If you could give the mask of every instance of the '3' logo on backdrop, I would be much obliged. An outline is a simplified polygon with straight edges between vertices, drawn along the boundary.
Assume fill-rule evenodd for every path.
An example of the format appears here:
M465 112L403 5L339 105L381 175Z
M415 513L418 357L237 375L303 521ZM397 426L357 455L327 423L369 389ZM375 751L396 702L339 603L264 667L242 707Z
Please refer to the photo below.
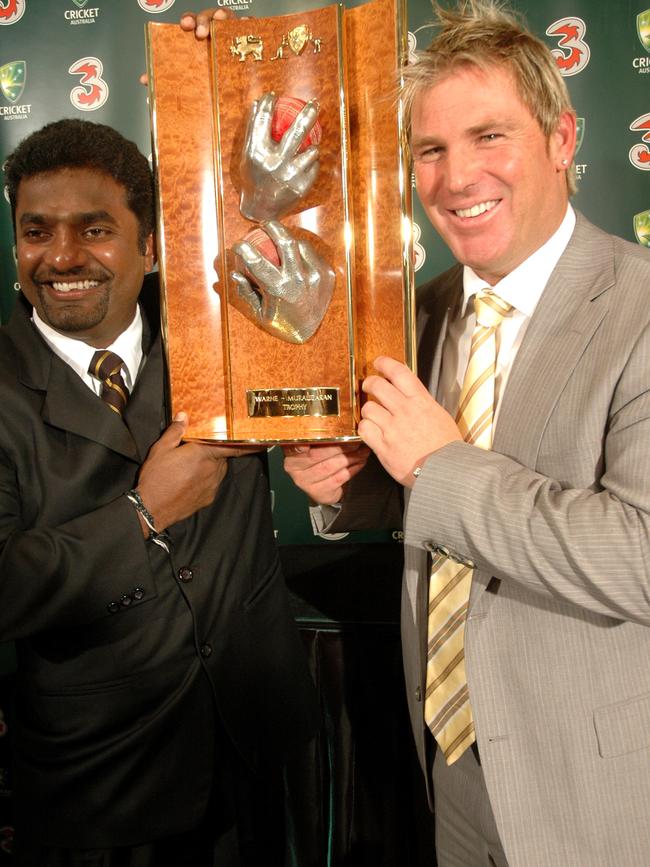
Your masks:
M68 70L69 74L81 76L79 85L71 89L70 99L74 107L82 111L91 111L96 110L105 104L109 95L109 86L102 78L103 64L97 57L84 57L72 64Z
M143 11L153 14L157 14L166 11L173 6L175 0L138 0L138 4Z
M650 113L638 117L631 123L629 129L632 131L639 131L643 133L642 138L642 143L638 143L632 146L629 152L629 158L631 163L638 169L646 171L650 171Z
M15 23L22 18L25 11L26 4L26 0L0 0L0 25L10 25Z
M559 38L558 48L550 50L555 59L559 70L562 76L572 76L582 71L589 64L590 54L590 47L584 40L586 29L586 24L581 18L573 17L566 17L556 21L547 28L546 35Z

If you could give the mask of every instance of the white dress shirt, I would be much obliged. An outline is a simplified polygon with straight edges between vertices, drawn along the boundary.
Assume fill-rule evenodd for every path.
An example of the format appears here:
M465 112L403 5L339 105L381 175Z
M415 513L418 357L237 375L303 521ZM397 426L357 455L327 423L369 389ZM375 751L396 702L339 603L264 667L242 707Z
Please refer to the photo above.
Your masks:
M566 247L574 230L576 220L575 213L569 204L562 222L554 234L527 259L494 286L489 286L468 265L463 268L463 297L457 313L450 321L444 343L437 397L450 414L455 415L469 358L471 341L476 319L473 307L473 297L479 290L490 289L514 308L513 312L503 320L497 332L497 365L495 379L495 425L498 418L498 412L506 381L528 325L550 276Z
M87 372L96 349L80 340L66 336L51 328L38 314L34 307L32 318L34 324L54 353L58 356L74 370L86 385L99 395L101 391L101 382ZM108 346L101 348L116 353L123 361L122 373L128 389L132 391L143 361L142 342L142 318L139 306L136 305L136 313L131 323L125 331L121 333L115 341Z

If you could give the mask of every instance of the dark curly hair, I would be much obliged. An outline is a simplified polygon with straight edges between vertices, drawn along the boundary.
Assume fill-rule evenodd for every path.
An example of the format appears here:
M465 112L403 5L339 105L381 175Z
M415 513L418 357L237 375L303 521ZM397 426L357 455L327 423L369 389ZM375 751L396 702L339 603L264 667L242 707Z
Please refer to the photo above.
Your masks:
M21 180L40 174L64 168L76 168L89 169L105 173L125 188L128 208L136 215L139 226L139 242L142 250L154 227L154 191L152 174L147 160L140 152L135 144L107 125L75 119L64 119L46 125L23 140L8 158L4 168L5 176L12 213L12 222L15 222L16 197Z

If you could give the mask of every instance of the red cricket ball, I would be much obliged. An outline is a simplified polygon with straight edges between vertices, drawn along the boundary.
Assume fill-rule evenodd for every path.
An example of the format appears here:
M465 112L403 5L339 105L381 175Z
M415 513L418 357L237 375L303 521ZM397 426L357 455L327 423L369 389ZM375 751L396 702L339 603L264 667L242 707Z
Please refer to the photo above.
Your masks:
M271 127L271 136L276 141L280 141L285 132L291 125L301 110L306 104L304 100L294 97L279 97L276 102ZM318 119L299 147L297 152L301 152L311 145L318 145L322 137L322 127Z
M263 229L257 227L247 233L243 239L257 249L259 253L267 259L271 264L280 267L280 260L277 248L269 236ZM255 278L242 263L242 269L247 277L252 283L256 284Z

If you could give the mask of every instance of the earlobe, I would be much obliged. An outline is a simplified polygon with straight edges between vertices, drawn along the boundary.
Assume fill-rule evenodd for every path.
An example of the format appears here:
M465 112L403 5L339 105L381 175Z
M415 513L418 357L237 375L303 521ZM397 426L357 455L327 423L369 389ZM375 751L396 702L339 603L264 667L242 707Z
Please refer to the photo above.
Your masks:
M566 111L561 114L557 127L553 136L556 147L555 157L559 171L565 170L571 163L574 155L576 140L576 120L574 112L570 111Z

